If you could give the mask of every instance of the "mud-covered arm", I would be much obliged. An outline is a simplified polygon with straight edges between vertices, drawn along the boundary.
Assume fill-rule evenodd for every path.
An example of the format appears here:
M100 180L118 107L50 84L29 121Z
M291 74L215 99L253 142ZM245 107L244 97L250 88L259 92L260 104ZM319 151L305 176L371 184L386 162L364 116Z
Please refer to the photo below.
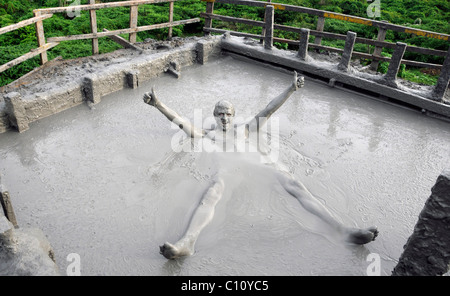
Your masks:
M260 127L264 125L273 113L280 108L293 93L300 88L304 87L304 76L297 77L297 72L294 71L294 78L292 84L284 90L281 94L276 97L260 112L251 119L247 126L249 131L258 131Z
M175 124L187 134L190 138L198 137L202 137L206 135L206 132L202 129L195 128L191 123L191 122L183 118L177 113L168 107L158 99L155 93L153 87L152 90L153 91L145 93L143 99L145 103L150 105L154 107L160 111L165 117Z

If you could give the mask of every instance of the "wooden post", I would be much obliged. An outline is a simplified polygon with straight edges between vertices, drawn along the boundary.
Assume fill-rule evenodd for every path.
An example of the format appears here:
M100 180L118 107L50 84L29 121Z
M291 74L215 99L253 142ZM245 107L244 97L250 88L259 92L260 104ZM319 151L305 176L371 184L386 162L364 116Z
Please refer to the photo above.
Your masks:
M214 2L212 1L208 1L206 4L206 13L213 14L214 8ZM212 19L210 18L205 18L205 28L212 28ZM204 35L206 36L210 36L211 33L209 32L205 32Z
M380 27L378 30L377 42L378 41L384 41L386 36L387 30L387 29ZM374 71L377 71L379 63L379 61L375 60L373 60L370 66L370 69ZM383 47L377 46L376 46L373 53L373 56L381 56L381 54ZM384 21L382 22L386 22L388 21Z
M435 86L432 91L432 99L438 101L442 102L444 98L444 95L447 90L449 84L450 78L450 48L449 48L446 55L441 71L441 73Z
M90 17L91 31L93 34L97 34L97 28L96 11L94 10L90 10L89 13L90 13ZM99 53L98 38L93 38L92 41L92 54L95 55ZM88 4L95 4L95 0L90 0L90 3Z
M267 5L265 11L265 28L264 43L264 47L267 49L272 49L273 45L273 40L274 10L274 6L272 5Z
M325 17L321 16L319 16L317 21L317 25L316 30L320 32L323 32L324 29ZM314 44L320 45L321 43L322 37L315 36Z
M36 35L38 43L38 46L41 47L45 45L46 41L45 42L45 37L43 25L43 21L41 20L40 20L35 23L36 31ZM40 55L40 59L41 65L45 64L48 60L47 53L47 51L43 51ZM34 16L36 17L41 16L41 12L39 10L35 10L34 12Z
M266 29L264 28L266 27L262 27L262 31L261 36L265 36ZM262 44L264 40L265 39L260 39L260 43ZM264 22L266 22L266 16L264 16ZM270 2L272 2L272 0L267 1Z
M138 6L136 5L132 6L130 6L130 28L133 29L137 28L138 12ZM129 39L130 43L135 43L136 41L137 33L130 33L129 35Z
M173 21L174 4L174 2L170 2L169 7L169 23L172 23ZM169 27L168 38L169 39L173 38L172 37L173 31L173 27Z

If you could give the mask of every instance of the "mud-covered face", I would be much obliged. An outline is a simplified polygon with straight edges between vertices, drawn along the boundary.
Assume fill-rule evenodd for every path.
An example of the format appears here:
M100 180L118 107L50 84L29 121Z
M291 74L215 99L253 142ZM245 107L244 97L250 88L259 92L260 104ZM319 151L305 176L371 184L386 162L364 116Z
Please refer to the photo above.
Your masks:
M222 106L218 106L215 110L214 115L218 126L221 130L225 131L229 130L232 126L234 117L234 112L233 108L229 107Z

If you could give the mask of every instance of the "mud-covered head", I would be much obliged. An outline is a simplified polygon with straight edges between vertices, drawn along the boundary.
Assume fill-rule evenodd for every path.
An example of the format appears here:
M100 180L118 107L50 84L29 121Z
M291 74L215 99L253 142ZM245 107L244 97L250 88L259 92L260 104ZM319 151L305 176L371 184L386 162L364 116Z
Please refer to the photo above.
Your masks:
M234 115L235 117L235 111L234 107L231 102L224 100L220 100L222 101L217 102L215 106L214 111L213 113L218 126L220 128L224 131L227 131L232 126Z

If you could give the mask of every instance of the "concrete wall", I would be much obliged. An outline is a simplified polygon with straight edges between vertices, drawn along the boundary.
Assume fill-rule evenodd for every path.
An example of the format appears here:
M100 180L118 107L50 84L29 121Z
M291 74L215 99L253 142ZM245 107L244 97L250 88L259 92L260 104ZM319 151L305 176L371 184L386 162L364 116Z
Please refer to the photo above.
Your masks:
M72 81L62 86L43 93L42 92L22 97L18 91L12 91L2 95L4 102L0 102L0 133L4 132L9 129L13 129L23 132L29 129L29 124L35 121L76 106L85 102L89 104L96 104L100 102L102 97L110 93L129 87L138 87L139 83L156 77L169 70L170 66L175 64L177 68L189 66L197 62L201 64L205 63L209 57L220 53L219 37L210 37L195 43L189 43L184 46L162 52L145 54L145 51L138 57L125 64L111 65L93 73L87 74L78 81Z
M59 270L54 260L54 255L52 247L42 231L36 228L29 228L23 229L13 225L5 215L2 203L0 203L0 276L51 276L60 275ZM0 192L1 196L6 192Z
M450 168L443 171L437 179L430 196L427 200L412 234L404 247L404 251L401 256L397 265L394 269L392 275L399 276L431 276L442 275L448 272L450 261Z

